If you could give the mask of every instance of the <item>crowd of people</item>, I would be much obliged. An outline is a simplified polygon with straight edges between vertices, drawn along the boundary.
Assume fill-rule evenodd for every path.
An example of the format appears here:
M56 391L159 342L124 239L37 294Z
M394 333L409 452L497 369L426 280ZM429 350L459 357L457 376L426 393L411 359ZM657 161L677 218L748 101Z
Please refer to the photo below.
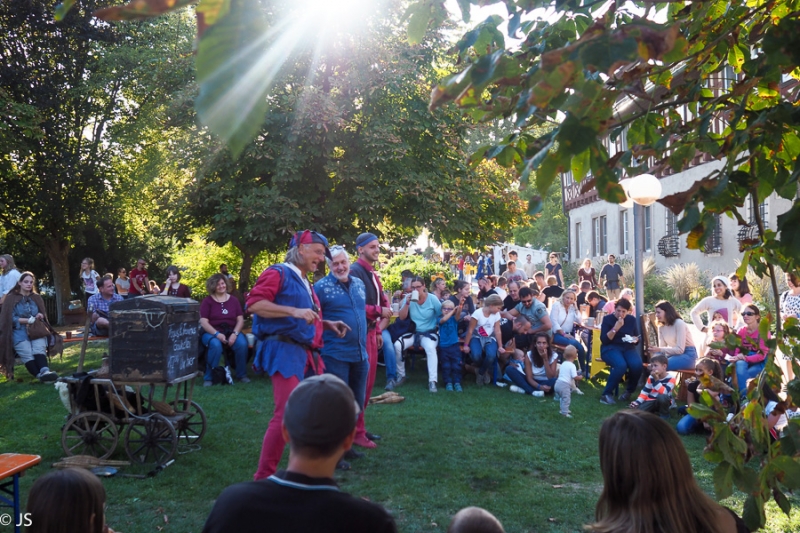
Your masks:
M545 273L518 267L511 253L499 278L479 269L478 294L473 299L470 282L458 280L450 288L441 278L429 282L411 272L403 272L403 289L392 295L385 291L377 272L380 247L376 234L362 233L355 242L357 261L353 264L343 246L331 246L322 234L307 230L293 234L285 260L264 270L243 305L230 294L230 281L223 271L209 278L200 311L201 343L207 349L206 385L225 348L232 354L239 381L247 383L247 344L242 333L245 312L252 316L256 347L253 369L270 377L275 408L266 429L254 481L228 487L216 501L203 531L255 531L268 522L278 529L314 531L320 516L331 517L347 531L396 531L394 521L382 507L340 493L333 479L335 469L349 469L352 461L378 445L382 437L366 430L365 412L377 375L379 352L385 357L386 391L405 385L409 358L425 353L428 391L463 393L462 376L474 375L476 386L495 385L535 397L553 394L559 401L561 415L571 417L571 395L581 393L578 383L590 375L593 330L599 329L601 359L611 368L600 402L610 405L625 401L630 410L617 412L604 422L600 437L600 459L605 485L596 512L596 522L586 527L593 531L747 531L737 516L709 499L697 486L676 431L665 422L674 406L675 370L695 371L700 379L690 391L690 401L709 388L711 376L721 382L725 365L734 364L734 390L745 395L748 381L762 370L769 353L759 326L761 316L744 279L718 276L712 280L713 295L700 301L690 313L695 326L709 335L696 345L688 326L670 302L657 303L658 343L647 350L648 367L636 347L642 339L633 311L633 293L624 287L623 273L611 255L598 275L587 258L573 284L567 286L557 254L551 254ZM30 372L43 381L51 380L33 342L16 331L43 313L31 274L25 271L5 297L0 322L13 324L13 336L0 329L0 350L13 346ZM89 258L80 265L90 309L102 311L102 303L138 295L150 284L142 259L130 274L127 295L119 294L120 280L97 275ZM455 516L449 531L471 531L463 525L477 522L502 532L502 525L485 510L470 508ZM779 301L784 318L800 313L800 280L795 273L787 273L788 290ZM180 271L172 266L160 294L180 294ZM677 425L681 434L702 429L703 425L687 414ZM657 464L638 442L651 441L669 461ZM644 471L661 480L653 490L636 491ZM312 286L308 278L325 260L330 273ZM287 443L290 449L288 469L277 471ZM742 340L734 349L725 342L732 331ZM640 377L647 367L648 376L638 395ZM0 256L0 265L14 264L10 256ZM89 523L102 522L102 513L95 512ZM624 392L617 394L624 377Z

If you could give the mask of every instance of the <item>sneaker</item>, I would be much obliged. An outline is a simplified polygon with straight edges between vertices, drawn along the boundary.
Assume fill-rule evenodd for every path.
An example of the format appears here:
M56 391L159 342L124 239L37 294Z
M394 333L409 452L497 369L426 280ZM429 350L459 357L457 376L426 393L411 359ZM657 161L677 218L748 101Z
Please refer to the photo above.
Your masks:
M508 384L504 382L500 381L498 381L494 383L497 387L504 388L508 386Z
M479 387L484 385L485 381L485 376L479 373L476 373L476 385L479 386Z
M627 391L624 392L624 393L619 396L619 401L625 402L630 400L632 395L631 392Z
M454 391L454 388L452 383L448 383L447 382L445 391Z
M567 418L573 418L571 414L569 413L559 413L563 416Z
M434 393L438 392L437 389L436 382L434 381L430 381L429 384L429 392Z
M509 388L510 391L516 393L525 394L525 391L520 387L516 385L511 385Z
M237 380L242 383L249 383L252 381L246 376L242 377Z
M213 382L211 381L204 381L203 386L206 387L211 387L213 384Z
M487 371L484 375L484 384L489 384L492 382L493 378L493 374Z
M404 376L402 377L400 377L395 380L394 379L395 387L395 388L404 385L406 382L406 377Z
M394 379L390 378L387 382L384 390L387 391L393 391L396 385L396 381Z
M532 393L532 396L537 397L544 397L545 395L544 391L538 390L537 390Z
M58 378L58 374L53 371L48 370L40 373L38 378L41 382L46 383L55 382Z
M456 383L455 382L454 387L455 392L463 392L463 389L460 383Z
M613 397L609 394L608 394L601 396L600 403L602 403L606 405L614 405L616 402Z

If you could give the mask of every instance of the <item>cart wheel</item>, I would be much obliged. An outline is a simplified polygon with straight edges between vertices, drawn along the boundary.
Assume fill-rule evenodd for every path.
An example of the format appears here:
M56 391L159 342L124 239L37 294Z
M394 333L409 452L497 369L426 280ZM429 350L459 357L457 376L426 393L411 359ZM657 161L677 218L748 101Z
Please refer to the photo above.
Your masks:
M180 444L196 444L200 442L206 432L207 424L207 418L202 408L196 402L185 399L180 399L170 405L175 409L177 415L182 415L181 419L174 423Z
M112 455L118 443L118 433L117 426L111 418L103 413L87 411L71 417L63 428L61 441L63 450L67 456L80 455L89 455L101 459L106 459Z
M177 435L175 429L168 419L157 413L153 413L144 419L134 419L128 426L125 437L125 446L126 452L133 463L144 464L151 463L162 465L169 461L175 454L177 447Z

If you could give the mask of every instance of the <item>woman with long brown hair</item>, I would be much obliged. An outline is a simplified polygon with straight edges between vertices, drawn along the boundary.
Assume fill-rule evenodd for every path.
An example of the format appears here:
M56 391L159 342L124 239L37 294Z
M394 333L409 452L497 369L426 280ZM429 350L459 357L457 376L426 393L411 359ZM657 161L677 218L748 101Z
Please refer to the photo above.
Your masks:
M743 533L749 531L740 518L728 509L718 504L702 491L695 481L691 463L682 442L673 428L658 416L639 410L626 410L615 413L602 424L599 437L599 457L604 486L596 507L594 522L584 529L598 533Z

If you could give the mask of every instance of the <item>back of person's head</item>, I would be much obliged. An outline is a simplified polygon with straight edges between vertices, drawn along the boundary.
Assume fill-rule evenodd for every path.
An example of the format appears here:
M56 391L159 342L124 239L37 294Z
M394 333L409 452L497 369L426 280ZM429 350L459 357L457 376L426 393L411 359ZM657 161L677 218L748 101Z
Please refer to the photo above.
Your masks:
M600 294L596 291L595 292L594 290L587 293L586 298L585 296L586 301L591 301L597 299L601 299L601 298Z
M360 409L349 386L339 378L331 374L323 374L303 380L292 392L287 401L284 413L283 424L289 435L291 452L309 458L329 457L335 453L347 437L353 433Z
M499 520L489 512L479 507L467 507L455 514L447 530L447 533L504 533L505 530Z
M32 516L32 524L26 528L27 533L103 533L105 524L104 511L106 496L104 488L98 477L83 468L69 468L61 470L52 470L35 481L28 496L27 511Z
M492 294L487 297L484 301L484 305L487 307L492 306L496 306L503 307L503 300L500 296L496 294Z
M702 532L719 533L721 527L718 514L720 507L700 489L694 478L690 460L676 431L665 421L653 414L639 410L625 410L616 413L604 421L599 434L599 457L604 486L596 507L596 522L587 526L589 531L615 533L697 533Z
M546 284L549 286L553 286L557 285L557 279L555 276L551 275L546 278Z
M498 286L502 288L507 286L508 281L506 277L502 276L498 278Z
M578 357L578 353L576 348L572 345L568 345L564 350L563 355L564 360L574 361Z
M544 273L541 271L536 271L534 275L534 278L540 278L544 279Z
M589 292L591 289L592 285L590 281L586 280L585 280L581 282L580 286L580 290L583 292Z

